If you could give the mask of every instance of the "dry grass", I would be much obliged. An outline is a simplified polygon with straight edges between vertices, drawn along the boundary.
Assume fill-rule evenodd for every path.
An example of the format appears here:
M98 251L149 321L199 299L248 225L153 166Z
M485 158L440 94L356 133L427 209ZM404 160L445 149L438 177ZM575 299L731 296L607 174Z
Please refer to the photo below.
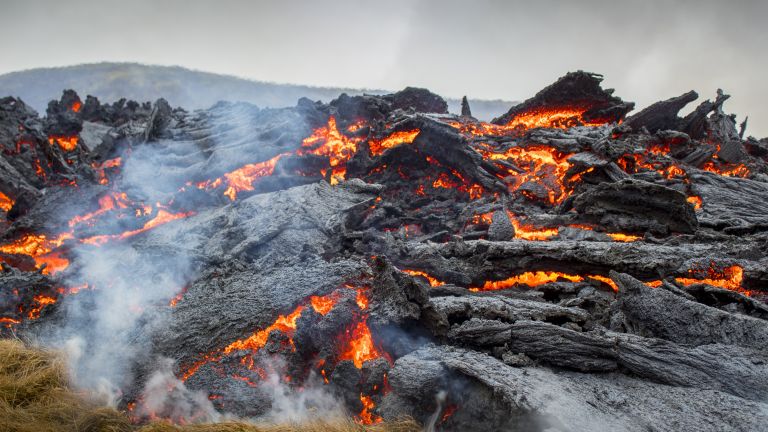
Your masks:
M406 421L370 426L362 426L346 419L328 422L322 421L298 424L264 425L241 423L222 423L178 426L160 422L139 426L131 424L127 416L113 409L100 406L72 389L68 383L62 358L56 353L30 348L16 340L0 339L0 432L297 432L313 431L322 432L408 432L421 430L415 422Z

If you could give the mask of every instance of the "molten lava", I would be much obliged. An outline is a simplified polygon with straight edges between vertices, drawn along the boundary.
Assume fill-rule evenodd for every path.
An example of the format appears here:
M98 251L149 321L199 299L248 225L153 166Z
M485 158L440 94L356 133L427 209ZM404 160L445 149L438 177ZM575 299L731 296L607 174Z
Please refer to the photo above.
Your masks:
M613 241L622 242L633 242L642 239L642 236L629 234L617 233L605 233L610 237L611 237Z
M297 155L313 154L323 156L327 156L332 170L331 184L336 184L341 180L345 180L346 172L345 164L353 157L357 150L358 145L363 139L355 137L351 138L343 134L338 130L335 117L331 116L328 121L327 126L321 127L315 130L312 135L306 138L302 141L302 148L297 151Z
M314 296L310 297L310 304L315 312L319 314L324 316L328 314L334 307L338 301L339 297L338 293L336 293L326 296Z
M537 128L555 128L566 129L575 126L601 126L607 122L603 121L588 121L583 118L583 114L588 110L574 107L563 107L561 108L542 108L522 113L515 116L505 125L506 128L527 130Z
M99 208L93 212L88 213L76 216L69 220L68 225L71 227L87 221L117 208L124 209L132 204L125 193L110 193L99 198L98 202Z
M702 168L703 170L715 173L723 176L734 177L747 177L750 173L749 168L742 164L734 166L726 167L718 167L711 161L704 163Z
M352 360L356 368L361 369L364 362L384 356L383 352L378 349L375 345L370 331L365 320L361 320L356 324L346 330L342 338L346 347L342 349L339 360Z
M95 245L100 245L112 240L122 240L150 230L157 227L172 221L189 217L194 215L196 212L184 212L172 213L162 208L160 208L158 203L158 210L156 216L148 221L140 228L133 230L126 231L120 234L108 235L98 235L81 240L83 243Z
M272 175L278 161L290 153L282 153L266 161L245 165L233 171L224 174L223 176L212 181L208 181L197 184L197 188L207 190L214 189L226 184L226 188L223 193L233 202L236 198L238 192L254 190L253 184L258 179L263 177Z
M459 187L458 183L452 181L448 175L442 172L434 182L433 181L432 187L436 189L438 188L453 189Z
M102 163L94 162L91 165L96 171L98 178L98 183L104 185L108 184L109 182L106 171L108 169L114 169L119 168L122 164L122 157L117 157L115 158L106 160Z
M431 287L436 287L444 285L445 283L433 277L425 272L417 270L404 269L403 272L412 276L421 277L425 278L427 280Z
M82 102L78 101L74 101L71 107L71 110L76 113L79 112L82 106Z
M694 209L697 210L701 209L703 202L702 198L698 196L690 196L686 198L688 202L694 205Z
M584 276L552 271L535 271L533 272L526 272L498 281L486 281L482 287L470 288L470 291L476 292L481 291L491 291L512 288L521 285L525 285L529 287L535 287L563 280L571 282L583 282L587 278L596 280L610 286L614 291L618 291L618 287L610 278L599 275L588 275Z
M705 284L734 291L740 292L748 296L752 293L741 286L743 278L743 267L736 265L729 266L719 269L713 263L706 271L706 277L702 278L686 277L679 277L675 278L676 282L682 285ZM689 271L689 276L694 276L702 272L693 269Z
M366 425L377 424L383 421L381 417L376 415L371 412L375 409L375 404L372 398L361 393L360 396L360 400L363 406L363 408L358 415L358 419L360 423Z
M508 135L519 135L529 130L537 128L553 128L566 129L576 126L601 126L609 122L602 120L588 120L584 119L585 108L568 107L542 108L534 109L518 114L512 118L504 125L499 125L483 122L473 122L465 123L454 121L446 122L451 126L457 129L465 135L477 137Z
M540 241L547 240L552 237L558 235L560 229L556 228L539 228L529 225L524 225L517 220L514 215L508 212L509 219L515 229L515 238L525 240Z
M452 405L449 405L444 409L439 422L438 421L438 425L440 425L444 423L458 410L458 406L454 404L450 404Z
M608 277L603 276L599 275L589 275L588 278L594 279L599 281L610 286L615 292L618 292L618 287L616 283L611 279Z
M372 156L377 156L382 154L386 150L405 144L411 144L421 131L415 128L415 130L403 131L397 131L380 140L370 140L369 142L370 152Z
M4 193L0 192L0 209L6 212L10 211L10 210L13 206L15 202L10 198L6 195Z
M56 303L56 298L50 296L40 295L36 295L33 299L35 305L30 310L27 314L27 318L34 320L35 319L39 318L42 311L45 306Z
M57 144L63 151L68 152L72 151L76 149L78 144L78 136L49 136L48 139L50 145Z
M41 268L45 263L47 266L43 271L44 274L52 274L67 267L70 262L57 253L52 253L53 250L61 246L65 240L72 238L71 233L64 233L54 238L50 239L45 235L27 234L9 244L0 245L0 252L8 254L25 255L32 257L35 261L37 268Z
M493 212L486 212L488 213L477 214L473 216L469 221L473 224L482 224L489 225L493 222L492 221Z
M506 165L498 164L498 168L508 174L499 176L507 185L511 193L517 191L525 184L529 182L537 183L543 186L547 191L547 197L536 197L523 193L527 197L533 199L541 199L552 204L560 204L573 190L569 187L571 180L566 181L565 176L571 166L567 159L571 155L562 153L553 148L544 146L512 147L503 152L499 152L489 146L480 146L475 148L488 161L503 160L517 167L524 172L519 172L510 168Z
M12 318L6 317L0 317L0 325L5 326L3 327L9 328L13 327L15 325L20 324L21 321Z
M486 281L482 288L471 288L472 291L485 291L500 290L514 287L520 285L526 285L530 287L534 287L554 282L563 279L572 282L581 282L585 279L581 276L551 271L536 271L534 272L525 272L500 281Z
M296 328L296 323L305 306L298 306L294 311L287 315L279 315L273 324L261 330L254 333L245 339L234 341L222 350L225 355L237 350L246 350L257 351L263 347L266 343L270 333L276 330L291 336Z

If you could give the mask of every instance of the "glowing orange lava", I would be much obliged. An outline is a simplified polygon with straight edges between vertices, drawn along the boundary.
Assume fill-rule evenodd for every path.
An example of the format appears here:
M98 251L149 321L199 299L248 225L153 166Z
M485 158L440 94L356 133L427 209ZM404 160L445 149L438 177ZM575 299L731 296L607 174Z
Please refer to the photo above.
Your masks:
M109 180L106 174L106 169L112 169L120 167L122 164L122 157L117 157L115 158L106 160L102 163L94 162L91 165L96 171L98 178L98 183L104 185L108 184Z
M12 318L6 317L0 317L0 325L1 325L7 328L10 328L20 323L20 321Z
M313 154L328 157L332 170L331 183L335 185L339 181L345 179L346 173L345 163L352 158L356 152L358 145L362 139L355 137L350 138L343 134L338 130L335 117L331 116L328 121L327 126L321 127L315 130L312 135L306 138L302 141L302 147L297 153L298 155Z
M82 106L82 104L80 101L76 101L72 104L71 109L72 111L76 113L79 112Z
M694 209L697 210L701 209L703 202L702 198L698 196L690 196L686 198L688 202L694 205Z
M266 161L245 165L235 170L224 174L223 176L212 181L199 182L196 186L200 189L208 190L217 188L224 184L226 188L223 194L228 197L231 201L235 201L238 192L254 190L253 184L258 179L263 177L272 175L278 161L290 153L282 153Z
M587 109L575 107L562 107L558 108L540 108L517 114L504 125L499 125L483 122L477 122L463 123L455 121L446 122L463 133L470 136L481 137L492 135L507 135L520 134L535 128L553 128L566 129L576 126L602 126L608 122L601 120L585 120L583 116Z
M639 240L643 238L642 236L629 234L617 233L606 233L613 241L622 242L633 242Z
M44 269L43 273L48 274L52 274L67 267L69 262L59 254L52 251L62 245L65 240L72 238L71 233L64 233L54 238L50 239L45 235L27 234L8 244L0 245L0 252L8 254L26 255L31 257L35 260L37 268L41 268L43 264L49 265Z
M436 287L444 285L445 283L433 277L425 272L417 270L405 269L401 271L412 276L422 277L426 279L429 283L431 287Z
M618 292L618 287L614 281L608 277L603 276L599 275L589 275L588 278L594 279L599 281L608 285L616 292Z
M363 408L358 415L358 419L359 423L366 425L377 424L382 422L384 420L380 417L372 413L373 409L375 409L375 404L372 398L361 393L360 396L360 400L363 406Z
M381 357L383 354L376 348L370 331L365 320L361 320L353 328L347 329L343 337L346 348L342 349L339 360L352 360L356 368L361 369L364 362Z
M683 285L702 284L706 284L717 287L739 292L748 296L752 293L741 286L743 278L743 267L736 265L725 267L720 270L716 268L713 263L706 271L707 277L702 278L686 277L676 277L675 281ZM692 277L698 273L694 268L688 272Z
M548 192L546 198L541 198L552 204L557 204L563 201L572 191L568 186L572 180L565 181L565 176L571 166L567 159L570 155L561 153L553 148L544 146L512 147L503 152L499 152L488 146L475 148L487 161L504 160L520 168L524 172L518 172L500 164L497 166L501 170L508 173L502 177L511 192L518 191L521 186L529 182L540 183Z
M526 272L512 276L504 280L496 281L486 281L482 288L471 288L470 291L488 291L505 289L514 287L520 285L526 285L532 287L543 285L549 283L555 282L562 279L572 282L580 282L584 281L584 277L577 275L572 275L559 272L549 271L536 271L534 272Z
M723 176L734 177L747 177L750 173L749 168L742 164L734 166L728 167L720 167L716 166L713 162L709 161L704 164L702 168L703 170L715 173Z
M603 121L587 121L583 118L583 114L588 110L572 107L564 107L562 108L543 108L519 114L512 118L505 126L508 128L528 130L535 128L555 128L566 129L575 126L583 125L586 126L600 126L606 123Z
M456 188L459 186L457 182L452 181L448 175L442 172L434 182L433 181L432 187L436 189L441 188L451 189Z
M0 192L0 210L7 212L12 208L15 202L10 198L6 195L4 193Z
M128 238L147 231L172 221L189 217L195 214L195 212L184 212L172 213L162 208L159 208L156 216L145 223L142 228L126 231L120 234L108 235L98 235L81 240L84 244L100 245L112 240L120 240Z
M294 311L287 315L279 315L273 324L261 330L254 333L246 339L237 340L224 348L223 352L227 354L237 350L248 350L257 351L265 345L269 336L272 331L277 330L286 334L291 334L296 328L296 323L304 308L303 306L298 306Z
M28 319L35 319L39 318L43 308L48 305L56 303L56 298L48 296L42 295L36 295L33 299L35 303L31 310L27 314Z
M310 297L310 304L314 311L324 316L330 312L338 302L339 297L338 293L334 293L326 296L314 296Z
M50 145L57 144L63 151L68 152L75 150L78 144L78 136L49 136L48 139Z
M380 140L370 140L369 142L370 152L372 156L377 156L382 154L386 150L405 144L411 144L420 132L420 130L416 129L415 130L403 131L397 131Z
M131 205L131 201L127 197L126 193L112 193L101 196L98 201L99 207L96 211L76 216L69 220L68 225L71 227L89 220L102 214L115 209L118 208L124 209Z
M531 225L525 225L519 222L512 213L508 212L509 219L515 229L515 238L518 239L533 241L543 241L548 240L552 237L558 235L559 231L558 227L552 228L538 228Z
M470 220L471 223L476 224L484 224L489 225L493 222L492 221L493 212L489 212L480 214L473 215L473 216Z

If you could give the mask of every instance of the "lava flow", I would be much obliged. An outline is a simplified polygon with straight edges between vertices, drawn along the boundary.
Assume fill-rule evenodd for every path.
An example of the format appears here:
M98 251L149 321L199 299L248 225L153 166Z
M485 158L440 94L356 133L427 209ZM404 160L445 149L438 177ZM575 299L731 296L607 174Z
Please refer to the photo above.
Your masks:
M592 275L582 276L553 271L530 271L514 275L506 279L497 281L486 281L482 287L476 287L470 288L470 291L476 292L483 291L492 291L506 289L524 285L530 287L535 287L563 280L570 282L583 282L587 277L609 285L614 291L618 291L617 285L609 278L598 275Z
M45 235L27 234L8 244L0 245L0 252L7 254L21 255L25 255L33 258L38 268L41 268L45 263L46 267L42 270L44 274L52 274L64 269L70 262L60 255L51 251L63 245L64 241L71 238L71 234L65 233L53 238L49 238Z
M384 356L382 352L377 349L373 341L373 338L365 320L361 320L351 328L347 329L344 335L342 336L343 344L346 348L342 350L338 360L352 360L354 364L358 369L362 368L364 362Z
M66 152L70 152L76 149L78 144L78 136L49 136L48 140L50 145L57 144L62 150Z
M370 152L372 156L377 156L382 154L386 150L405 144L411 144L421 131L416 129L415 130L401 131L397 131L380 140L370 140L369 142Z
M600 126L606 123L605 121L595 120L590 121L583 118L584 114L587 110L574 107L551 108L547 107L525 112L517 115L510 120L505 126L506 128L527 130L537 128L559 128L564 129L576 126Z
M6 195L4 193L0 192L0 209L6 212L10 211L14 204L14 200L13 200Z
M315 130L312 135L306 138L302 141L302 148L297 151L298 155L312 154L328 157L331 170L332 170L331 180L331 184L336 184L341 180L346 179L346 169L345 165L354 155L357 151L358 146L362 139L355 137L350 138L338 130L335 117L331 116L328 121L327 126L321 127Z
M521 223L509 212L509 218L515 230L515 238L518 239L539 241L543 240L547 240L552 237L558 235L559 231L558 228L537 228L531 225L525 225Z
M533 146L525 148L519 147L513 147L501 152L488 145L482 145L475 148L486 160L493 161L499 160L509 162L523 170L523 173L512 169L507 165L497 164L498 169L507 174L498 176L507 184L510 192L520 191L524 197L534 200L539 200L555 204L562 202L572 191L569 186L569 182L565 178L567 172L571 166L567 160L570 154L563 154L551 147L539 146ZM545 195L539 196L522 187L529 182L537 183L545 187Z
M161 207L158 202L158 207L157 214L140 228L123 232L119 234L99 235L86 238L81 240L84 244L100 245L112 240L120 240L128 238L147 231L172 221L189 217L195 214L195 212L179 212L173 213Z
M550 108L541 107L529 111L517 114L504 125L500 125L484 122L478 122L464 123L456 121L449 121L448 124L469 136L483 138L488 136L511 135L518 135L532 129L541 128L552 128L565 129L576 126L601 126L610 122L601 120L584 120L584 113L588 110L575 107Z
M236 199L238 192L254 190L253 184L258 178L273 175L277 162L289 153L283 153L263 162L248 164L230 172L226 173L222 176L212 181L207 181L196 184L199 189L209 190L218 188L224 184L226 187L223 193L226 196L232 201Z
M679 277L675 278L676 282L682 285L705 284L717 287L739 292L748 296L752 293L748 290L746 290L742 287L743 273L743 267L736 265L729 266L719 269L713 262L705 271L694 269L689 270L690 277ZM699 278L693 277L702 273L706 273L705 277Z
M401 271L412 276L422 277L427 280L431 287L436 287L444 285L445 283L435 278L424 271L408 269L404 269Z

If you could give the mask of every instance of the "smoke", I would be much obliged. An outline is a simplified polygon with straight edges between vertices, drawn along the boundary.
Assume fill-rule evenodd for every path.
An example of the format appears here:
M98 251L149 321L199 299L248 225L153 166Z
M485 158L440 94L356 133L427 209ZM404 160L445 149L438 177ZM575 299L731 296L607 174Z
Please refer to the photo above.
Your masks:
M195 236L180 243L173 240L185 222L176 223L158 227L140 237L132 237L126 241L117 239L99 245L79 244L70 251L71 263L65 286L88 284L89 289L62 298L63 323L43 339L45 344L64 349L69 356L72 375L77 385L95 393L111 406L116 406L121 400L124 389L134 387L138 372L136 366L157 365L157 371L147 382L147 403L162 405L169 403L157 397L158 382L173 383L173 389L184 388L171 380L171 372L166 360L158 362L152 358L152 329L166 325L169 315L168 302L198 275L194 257L188 252L200 246ZM130 200L141 206L154 206L153 212L144 219L156 216L159 206L170 202L181 175L177 157L166 150L162 143L137 147L123 167L123 178L113 185L114 190L127 193ZM131 208L122 217L109 213L99 219L96 232L117 234L136 227L135 219L126 224L126 219L132 219ZM179 405L169 411L181 417L190 412L189 398L178 398ZM90 211L81 204L75 204L74 213L84 214ZM201 161L201 156L193 155L193 161ZM215 412L207 407L204 412Z
M227 418L216 411L204 392L190 390L173 373L173 361L169 359L161 359L159 368L148 379L144 388L141 399L142 403L134 414L140 416L162 415L163 417L178 421L217 422Z
M78 267L77 280L88 282L93 289L83 295L68 296L64 301L66 321L56 335L70 355L73 374L78 384L103 394L113 403L119 398L119 390L132 382L131 368L134 363L149 356L151 345L144 329L150 329L156 325L161 325L166 316L156 310L159 305L165 305L195 274L187 256L138 250L128 243L110 243L99 247L79 247L74 252Z
M443 410L443 406L447 399L447 391L441 390L435 395L436 407L435 411L431 414L426 423L425 428L425 432L435 432L437 423Z
M267 391L272 404L270 411L257 420L270 423L278 423L295 422L299 423L327 419L347 417L344 406L335 396L322 385L322 381L313 371L299 390L285 384L282 377L277 371L286 370L286 365L281 357L270 357L271 367L266 379L259 384Z

